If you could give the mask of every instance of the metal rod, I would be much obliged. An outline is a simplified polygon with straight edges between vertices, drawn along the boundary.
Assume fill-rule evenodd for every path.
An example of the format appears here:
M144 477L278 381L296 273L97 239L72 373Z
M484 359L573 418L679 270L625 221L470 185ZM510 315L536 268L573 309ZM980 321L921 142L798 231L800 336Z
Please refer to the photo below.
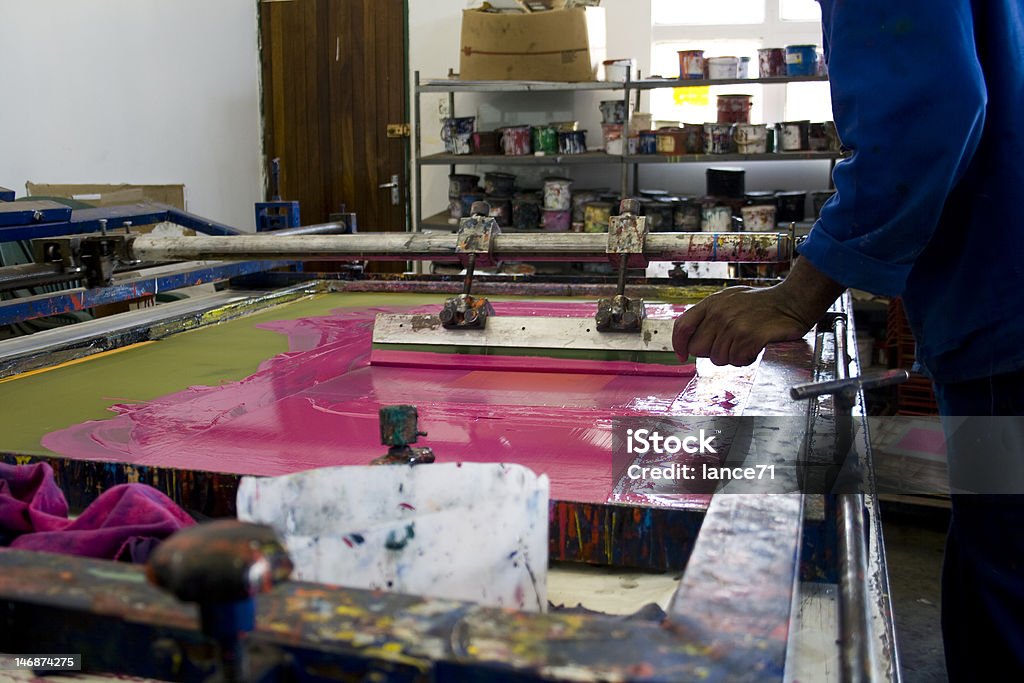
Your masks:
M472 287L476 258L476 253L471 252L468 256L463 288L463 294L469 295Z
M617 295L621 296L624 295L629 254L623 252L620 256L619 268L617 286Z
M372 233L292 237L269 234L222 236L171 237L142 235L134 237L130 244L131 256L138 260L156 261L177 260L242 260L265 259L293 260L300 258L315 260L426 260L458 263L463 256L456 249L458 235L448 233ZM651 261L708 261L773 263L789 260L792 241L783 233L654 233L647 235L644 256ZM493 254L497 260L608 262L607 236L603 234L549 233L505 233L493 237Z
M318 235L341 234L347 231L349 227L346 223L342 222L328 222L330 223L316 224L267 232L263 234L281 237L311 235Z

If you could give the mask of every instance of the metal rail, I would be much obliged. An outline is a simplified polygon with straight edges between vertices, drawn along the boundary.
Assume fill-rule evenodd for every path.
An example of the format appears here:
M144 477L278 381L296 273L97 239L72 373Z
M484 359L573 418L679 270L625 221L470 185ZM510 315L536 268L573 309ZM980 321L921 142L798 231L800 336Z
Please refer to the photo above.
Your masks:
M391 232L328 236L304 236L300 239L264 234L229 236L166 237L143 235L129 240L129 252L134 259L149 261L185 260L265 260L269 259L292 260L300 258L314 260L427 260L445 262L462 262L468 255L457 250L458 234ZM792 242L784 233L653 233L646 236L643 256L650 261L705 261L775 263L787 261L791 256ZM492 253L496 260L607 262L609 258L607 234L549 233L507 233L493 236Z

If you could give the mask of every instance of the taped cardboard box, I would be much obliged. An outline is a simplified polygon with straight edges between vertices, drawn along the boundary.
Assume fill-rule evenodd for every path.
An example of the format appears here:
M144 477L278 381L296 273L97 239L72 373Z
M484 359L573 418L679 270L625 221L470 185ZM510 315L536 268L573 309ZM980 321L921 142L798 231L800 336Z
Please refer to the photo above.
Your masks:
M185 210L184 184L153 185L109 184L50 184L27 182L26 187L29 196L60 197L78 200L99 207L138 203L146 201L164 204Z
M575 7L565 9L519 14L485 12L478 9L464 10L462 21L460 76L461 80L527 80L573 82L598 80L600 67L606 56L606 29L604 9L599 7Z

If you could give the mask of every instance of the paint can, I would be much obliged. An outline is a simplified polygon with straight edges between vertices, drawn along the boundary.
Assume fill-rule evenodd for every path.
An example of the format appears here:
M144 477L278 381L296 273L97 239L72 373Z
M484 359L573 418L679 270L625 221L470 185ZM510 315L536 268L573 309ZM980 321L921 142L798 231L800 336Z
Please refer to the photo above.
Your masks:
M633 58L625 59L610 59L603 62L605 76L603 80L611 82L625 82L629 78L635 78L637 71L637 61Z
M745 201L746 205L767 205L776 206L777 202L776 197L776 193L771 191L750 191L745 194Z
M609 202L599 201L595 202L588 202L584 208L584 232L589 233L602 233L607 232L612 210L613 204Z
M474 131L475 117L455 117L442 119L441 137L445 145L445 149L448 154L467 155L472 152L472 135Z
M451 221L449 222L454 222L463 217L461 199L459 196L449 197L449 214Z
M511 196L514 190L516 176L512 174L500 172L486 172L484 176L484 192L488 195L502 196L507 197Z
M653 130L647 130L645 131L641 131L638 136L638 154L657 154L657 132Z
M728 167L711 167L706 170L706 194L713 197L743 198L745 194L745 172L744 168Z
M679 78L688 80L695 79L705 79L705 62L703 50L686 50L678 52L680 68L680 73Z
M776 207L772 205L765 205L753 205L743 206L740 210L742 221L742 230L745 232L776 232Z
M695 124L685 123L682 127L684 135L684 146L686 153L693 154L700 154L704 152L704 128L702 124Z
M816 45L790 45L785 48L786 54L786 76L810 76L817 75L818 71L818 57Z
M602 116L602 123L611 124L624 124L626 116L626 104L624 100L606 100L600 102L599 106Z
M713 204L702 206L702 211L701 230L705 232L728 232L732 230L733 223L732 218L732 210L729 206Z
M786 223L803 221L805 217L805 209L807 193L803 191L776 192L776 197L778 209L777 214L777 219L779 223Z
M736 123L733 133L733 140L736 145L738 153L745 154L758 154L767 152L767 124Z
M475 154L497 155L502 153L500 145L500 136L498 132L494 131L477 131L472 134L472 146Z
M693 198L685 197L680 197L677 201L674 207L673 222L674 227L677 231L686 232L697 232L701 230L702 214L701 206L699 202Z
M703 128L704 150L705 154L726 154L731 152L732 146L732 125L725 123L704 123Z
M605 153L613 155L623 155L623 139L622 135L624 127L624 124L606 123L602 125L602 130Z
M827 190L815 191L810 193L814 219L820 218L821 211L826 202L836 193L834 189Z
M567 178L551 177L545 179L543 189L543 203L544 209L549 210L565 211L571 209L571 190L572 180Z
M682 128L664 128L657 131L657 153L673 156L679 156L686 153L686 135Z
M550 124L557 132L570 132L579 130L579 121L562 121L560 122L554 122Z
M630 117L629 126L629 133L632 135L637 135L644 130L652 130L652 114L649 112L633 112Z
M542 212L542 225L544 230L550 232L569 232L571 223L571 210L552 210L544 209Z
M486 201L490 207L489 216L495 219L497 223L500 227L507 227L512 225L512 198L505 196L487 196Z
M673 231L674 225L674 206L672 202L667 199L658 199L648 200L643 203L643 213L647 218L647 226L649 231L654 232L669 232Z
M787 75L786 64L786 50L783 48L764 48L758 50L759 77L763 78L772 77L783 77Z
M601 195L601 191L591 190L577 190L572 192L571 198L572 206L572 223L585 223L585 207L587 203L599 201Z
M706 60L708 80L732 80L738 78L739 68L739 61L738 57L732 56L725 56L721 57L711 57Z
M557 154L558 150L558 137L557 130L551 126L534 126L532 129L532 142L534 153L540 155Z
M522 192L516 194L512 201L512 216L513 226L518 230L536 230L540 227L541 219L541 201L536 192Z
M454 173L449 175L449 198L457 198L464 193L472 192L478 188L479 176L471 174Z
M809 124L808 135L808 149L812 151L828 151L829 147L829 138L826 131L826 127L824 122L813 122Z
M780 134L780 138L778 148L782 151L798 151L807 150L809 146L809 135L810 121L801 121L783 122L779 124Z
M649 188L647 189L641 189L637 192L641 198L652 199L662 199L668 197L668 191L661 189Z
M823 123L825 134L828 140L828 151L837 152L841 151L841 141L834 121L827 121Z
M467 217L471 216L471 208L473 203L479 201L483 201L485 198L483 194L478 192L472 192L468 193L462 193L459 198L461 205L461 217Z
M739 57L739 73L736 75L740 78L751 78L751 57Z
M718 123L749 123L752 100L752 96L743 94L731 94L717 96L717 101Z
M558 131L558 139L559 153L567 155L583 154L587 151L586 142L586 130L576 130L574 131Z
M531 140L531 126L509 126L501 129L501 144L505 155L512 156L524 156L532 153Z

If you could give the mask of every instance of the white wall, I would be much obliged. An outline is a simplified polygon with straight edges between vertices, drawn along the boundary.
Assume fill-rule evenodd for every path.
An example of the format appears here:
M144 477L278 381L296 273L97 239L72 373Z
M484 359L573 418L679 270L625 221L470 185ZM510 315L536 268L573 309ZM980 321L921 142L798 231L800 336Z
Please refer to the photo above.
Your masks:
M513 122L536 123L555 120L579 120L588 131L588 145L598 147L602 144L598 101L618 97L618 92L589 93L468 95L456 93L456 115L478 117L477 129L488 130ZM458 71L461 15L463 9L481 4L476 0L410 0L410 84L413 72L420 70L422 80L444 77L451 67ZM636 57L642 75L651 74L651 0L603 0L601 4L606 10L608 58ZM825 188L828 182L828 162L761 162L746 165L747 190L802 189ZM644 188L660 188L683 194L703 194L707 164L640 165L640 185ZM619 188L618 166L588 166L570 167L514 167L521 186L538 186L545 175L571 175L578 186ZM447 167L423 167L423 215L428 216L447 208ZM442 94L424 94L422 98L423 154L443 151L439 133L438 100L447 97ZM470 170L460 167L461 171L481 173L487 169ZM649 95L645 94L642 104L647 109Z
M185 184L188 211L246 229L253 229L253 204L262 194L257 0L0 0L0 184L24 194L25 182L82 183Z

